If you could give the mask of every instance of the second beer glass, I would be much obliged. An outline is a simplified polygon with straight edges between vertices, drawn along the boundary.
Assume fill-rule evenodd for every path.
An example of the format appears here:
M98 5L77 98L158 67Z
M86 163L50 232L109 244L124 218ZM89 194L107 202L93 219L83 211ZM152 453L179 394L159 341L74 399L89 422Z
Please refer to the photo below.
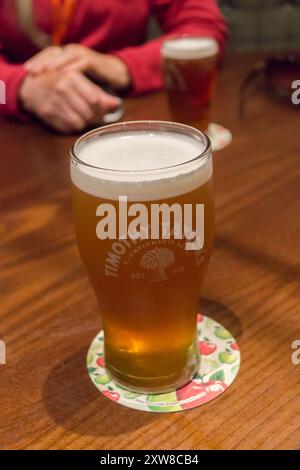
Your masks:
M162 50L165 82L165 89L168 96L172 115L175 121L191 125L203 131L207 131L208 126L210 122L211 104L214 92L217 74L217 68L218 46L217 42L212 38L192 37L186 36L165 40Z
M186 384L198 370L199 361L196 324L198 305L203 280L212 250L214 231L214 213L211 148L208 138L202 133L188 126L173 123L140 121L113 125L92 131L79 139L73 148L71 158L71 175L76 233L80 254L99 302L105 335L105 365L108 372L119 384L133 390L154 393L172 391ZM180 226L184 215L190 210L197 223L196 213L199 208L201 227L201 240L192 247L187 242L192 240L188 230L195 227ZM126 234L127 227L144 213L144 237L139 238ZM154 228L154 214L160 213ZM163 224L163 215L169 220L168 224Z

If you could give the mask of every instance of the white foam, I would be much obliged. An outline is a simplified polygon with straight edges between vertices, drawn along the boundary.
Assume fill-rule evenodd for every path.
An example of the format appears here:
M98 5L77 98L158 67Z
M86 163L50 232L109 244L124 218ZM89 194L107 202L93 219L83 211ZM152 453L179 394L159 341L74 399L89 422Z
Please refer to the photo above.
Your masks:
M146 132L142 131L130 132L126 131L107 135L93 137L85 142L80 143L76 149L77 156L81 162L92 166L86 166L72 160L71 169L72 182L81 190L97 197L116 200L121 195L126 195L129 200L156 200L171 197L189 192L198 187L210 178L212 173L211 159L197 159L193 162L190 161L202 154L205 149L205 145L203 141L175 132Z
M211 38L182 37L180 38L168 39L163 43L162 53L164 57L177 60L186 59L199 59L211 57L217 55L219 49L218 44L215 39Z

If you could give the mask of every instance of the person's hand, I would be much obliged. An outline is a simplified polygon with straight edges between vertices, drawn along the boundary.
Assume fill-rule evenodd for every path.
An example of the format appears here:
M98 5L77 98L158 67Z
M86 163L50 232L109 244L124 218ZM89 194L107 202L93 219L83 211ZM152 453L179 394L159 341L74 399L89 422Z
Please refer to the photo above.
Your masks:
M100 121L104 114L118 107L120 103L119 98L110 95L93 83L79 72L75 71L71 71L65 72L58 71L54 72L48 72L41 75L35 76L27 74L20 88L19 97L23 107L27 111L36 115L44 122L60 132L67 133L83 130L90 124Z
M128 87L130 83L130 77L128 69L124 62L118 58L112 55L100 53L79 44L69 44L62 48L54 46L48 47L41 52L34 56L25 63L25 67L28 72L34 75L40 74L48 71L52 71L60 69L69 70L75 70L80 71L86 74L96 81L104 81L111 85L114 89L122 89Z

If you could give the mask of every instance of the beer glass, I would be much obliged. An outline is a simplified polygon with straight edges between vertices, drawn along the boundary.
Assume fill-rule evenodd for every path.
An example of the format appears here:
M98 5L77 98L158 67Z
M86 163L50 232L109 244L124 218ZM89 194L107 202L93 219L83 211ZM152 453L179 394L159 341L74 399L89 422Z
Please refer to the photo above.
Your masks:
M162 48L163 63L165 82L165 88L168 98L173 118L175 121L185 123L195 127L203 131L206 131L210 122L211 104L214 92L217 75L217 68L218 46L217 42L213 38L193 37L184 36L172 38L165 41Z
M199 367L196 324L199 298L204 277L212 250L214 231L214 212L211 149L209 139L200 131L181 124L155 121L138 121L111 125L94 130L79 138L73 147L71 154L72 195L76 234L80 254L99 303L103 321L104 335L105 366L107 371L116 382L129 389L146 393L157 393L172 391L184 385L193 378Z

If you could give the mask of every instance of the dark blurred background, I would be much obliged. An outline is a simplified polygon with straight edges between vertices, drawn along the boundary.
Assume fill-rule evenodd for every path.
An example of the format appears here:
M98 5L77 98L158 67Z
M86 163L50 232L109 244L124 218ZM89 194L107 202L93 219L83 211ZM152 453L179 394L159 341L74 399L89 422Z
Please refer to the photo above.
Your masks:
M232 51L266 51L300 49L300 0L219 0L219 4L229 24L230 33L228 49ZM160 30L155 21L152 21L150 25L150 37L154 37L158 35Z

